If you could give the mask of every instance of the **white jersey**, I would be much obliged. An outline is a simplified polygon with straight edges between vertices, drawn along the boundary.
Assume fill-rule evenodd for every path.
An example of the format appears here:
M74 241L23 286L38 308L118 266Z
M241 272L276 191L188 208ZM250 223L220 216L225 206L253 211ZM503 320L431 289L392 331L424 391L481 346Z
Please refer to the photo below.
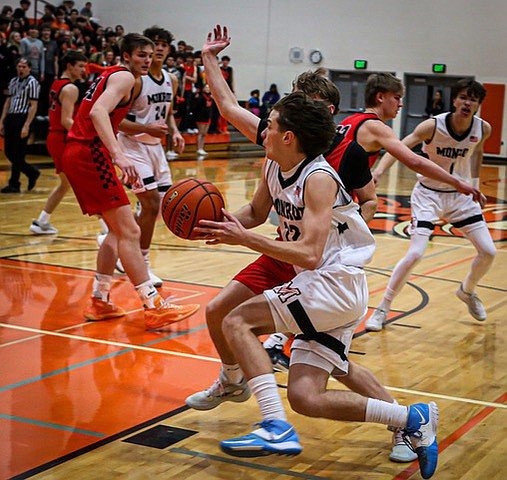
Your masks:
M162 70L163 78L159 81L149 74L141 77L142 87L140 94L134 100L127 115L126 119L142 124L160 123L164 125L171 108L171 104L173 97L173 89L171 77L168 72ZM134 135L127 135L132 139L145 144L157 144L161 143L161 139L144 133Z
M474 115L470 128L464 134L458 135L452 131L450 123L451 113L443 113L435 117L435 130L432 139L428 142L423 143L423 152L435 163L454 176L461 180L470 182L471 174L471 164L470 159L477 145L481 142L483 135L483 120ZM421 174L417 174L418 179L425 186L440 191L454 191L448 184L437 180L431 179Z
M375 240L359 212L359 208L346 191L337 173L327 162L322 155L312 160L306 160L302 162L289 172L281 172L279 165L275 162L268 159L266 167L266 179L269 191L273 200L273 204L279 218L282 240L287 241L297 241L303 232L304 194L306 181L310 175L316 172L325 172L333 178L340 187L333 208L332 222L321 261L318 270L332 270L342 265L362 267L371 260L375 249ZM302 272L303 268L294 265L296 273Z

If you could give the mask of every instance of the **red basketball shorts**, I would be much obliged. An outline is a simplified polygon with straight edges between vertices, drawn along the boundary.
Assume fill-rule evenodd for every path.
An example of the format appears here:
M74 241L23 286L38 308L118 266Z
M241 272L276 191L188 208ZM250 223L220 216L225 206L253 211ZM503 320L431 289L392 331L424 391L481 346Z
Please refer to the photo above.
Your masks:
M258 259L251 263L237 274L233 279L248 287L251 291L257 295L261 294L265 291L290 281L294 278L296 274L292 265L272 258L262 254Z
M92 141L84 141L68 140L62 159L62 169L73 189L83 213L89 215L100 214L116 207L130 204L128 197L117 175L109 153L98 137Z
M56 170L58 174L62 172L62 158L66 143L65 136L66 138L66 132L62 131L55 131L53 132L49 132L46 142L46 146L48 151L54 162Z

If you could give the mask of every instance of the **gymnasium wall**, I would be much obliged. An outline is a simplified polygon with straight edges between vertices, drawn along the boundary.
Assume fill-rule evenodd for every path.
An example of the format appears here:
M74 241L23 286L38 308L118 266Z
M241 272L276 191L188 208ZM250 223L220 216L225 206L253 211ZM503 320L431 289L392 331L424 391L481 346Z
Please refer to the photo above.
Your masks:
M320 66L332 69L352 70L354 59L368 60L368 69L394 71L402 79L404 73L431 74L432 63L447 63L447 75L474 75L479 82L507 84L507 64L505 60L505 49L507 45L507 3L503 0L490 0L483 2L468 0L344 0L144 0L94 0L93 5L94 15L100 18L102 25L124 24L126 31L139 31L154 24L166 27L174 33L176 40L184 39L197 49L201 48L207 33L217 23L229 25L232 44L226 51L235 70L236 95L241 99L248 98L250 90L258 88L263 92L272 83L277 83L281 93L290 91L291 81L298 73L314 67L309 58L310 49L320 49L324 58ZM304 61L298 64L290 63L289 51L293 46L304 49ZM507 121L503 121L502 141L507 145ZM502 145L501 155L506 157L506 145ZM507 102L505 102L504 119L507 119ZM399 121L393 125L396 131Z

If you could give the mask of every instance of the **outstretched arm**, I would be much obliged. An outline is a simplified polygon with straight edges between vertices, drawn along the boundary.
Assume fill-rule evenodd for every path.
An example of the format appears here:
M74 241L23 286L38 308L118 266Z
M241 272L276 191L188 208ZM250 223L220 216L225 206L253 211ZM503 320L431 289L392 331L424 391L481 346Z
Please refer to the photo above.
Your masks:
M212 95L223 117L240 131L255 144L257 137L257 131L260 120L257 116L240 106L234 94L230 89L225 80L220 70L217 55L230 44L227 27L223 26L223 32L220 24L214 28L214 32L208 34L207 40L202 49L202 58L208 83L210 87Z
M307 269L316 269L320 264L332 221L332 209L337 193L337 185L334 179L326 173L316 172L308 178L304 196L305 206L301 236L295 241L277 241L246 229L236 216L224 211L225 218L223 222L216 222L201 220L196 230L206 239L208 244L216 244L223 243L231 245L242 245L276 259ZM263 198L262 205L267 205L267 199L272 200L267 189L262 194Z
M408 167L416 172L437 180L444 182L455 188L458 192L472 195L474 200L484 206L486 199L478 189L466 183L461 181L430 160L414 153L405 142L409 142L411 146L415 145L426 138L418 133L417 130L422 124L418 126L414 132L404 139L403 143L398 139L390 127L380 122L367 122L363 127L368 127L374 129L376 137L382 139L382 145L388 153L392 155ZM422 123L431 122L430 119Z

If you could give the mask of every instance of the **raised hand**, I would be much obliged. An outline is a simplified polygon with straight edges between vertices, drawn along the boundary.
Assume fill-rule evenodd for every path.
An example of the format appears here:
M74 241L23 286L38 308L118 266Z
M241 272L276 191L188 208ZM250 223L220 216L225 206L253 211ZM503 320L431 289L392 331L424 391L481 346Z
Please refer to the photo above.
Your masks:
M230 38L228 35L228 30L226 26L222 27L217 24L213 31L213 32L208 33L207 40L203 47L202 52L209 52L215 55L217 55L227 47L230 43Z

